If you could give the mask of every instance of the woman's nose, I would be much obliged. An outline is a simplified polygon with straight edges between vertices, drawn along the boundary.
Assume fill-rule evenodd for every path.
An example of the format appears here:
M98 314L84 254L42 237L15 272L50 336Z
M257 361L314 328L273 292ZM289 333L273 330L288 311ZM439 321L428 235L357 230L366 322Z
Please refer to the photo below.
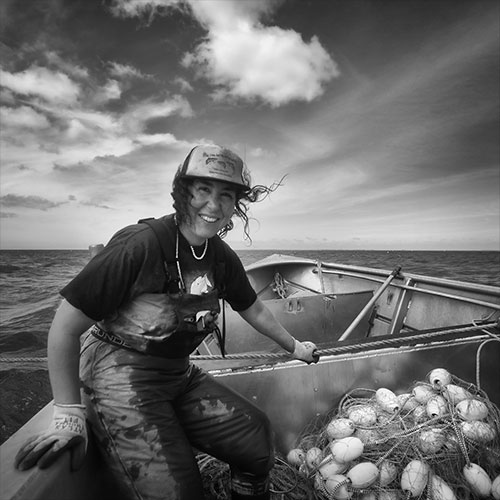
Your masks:
M220 197L216 194L212 193L208 196L207 203L207 204L210 208L217 209L220 207Z

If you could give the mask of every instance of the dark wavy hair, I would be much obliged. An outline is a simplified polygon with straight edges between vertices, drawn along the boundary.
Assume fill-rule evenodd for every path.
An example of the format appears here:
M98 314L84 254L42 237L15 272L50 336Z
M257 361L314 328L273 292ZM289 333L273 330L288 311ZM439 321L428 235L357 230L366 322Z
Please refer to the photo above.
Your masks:
M237 216L243 221L244 227L244 240L252 241L249 232L249 218L247 214L249 209L249 204L261 201L283 184L284 177L279 181L274 183L270 186L256 185L248 190L239 189L235 186L236 197L235 208L233 216ZM190 216L188 210L188 206L192 197L189 187L196 178L194 177L184 177L180 168L179 168L173 180L171 194L174 201L173 206L176 212L176 217L179 224L184 223L190 223ZM228 223L217 233L222 239L226 236L228 232L234 228L234 224L231 218Z

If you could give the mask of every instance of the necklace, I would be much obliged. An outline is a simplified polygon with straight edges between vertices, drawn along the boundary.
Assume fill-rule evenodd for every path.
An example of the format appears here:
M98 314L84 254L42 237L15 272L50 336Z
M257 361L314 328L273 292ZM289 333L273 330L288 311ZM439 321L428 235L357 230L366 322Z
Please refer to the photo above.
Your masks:
M199 261L203 259L205 256L207 251L208 245L208 239L206 239L205 242L204 248L202 253L201 256L198 257L195 252L193 246L190 245L191 252L194 258Z

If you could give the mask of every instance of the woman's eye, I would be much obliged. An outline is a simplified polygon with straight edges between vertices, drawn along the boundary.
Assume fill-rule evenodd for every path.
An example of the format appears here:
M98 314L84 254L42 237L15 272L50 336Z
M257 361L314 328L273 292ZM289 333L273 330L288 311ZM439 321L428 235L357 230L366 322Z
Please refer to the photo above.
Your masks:
M222 193L222 195L221 196L228 200L235 201L235 197L233 193L226 192L228 193Z

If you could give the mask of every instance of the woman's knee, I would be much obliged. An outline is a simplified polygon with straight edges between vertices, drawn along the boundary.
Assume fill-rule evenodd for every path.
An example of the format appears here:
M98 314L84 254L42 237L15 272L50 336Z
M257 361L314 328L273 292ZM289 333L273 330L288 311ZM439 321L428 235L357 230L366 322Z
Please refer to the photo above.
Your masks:
M256 409L252 418L252 422L255 427L254 433L248 433L249 447L253 456L251 461L250 459L246 468L240 470L259 476L266 475L272 468L274 464L275 453L274 446L274 435L270 421L266 414L260 410Z

